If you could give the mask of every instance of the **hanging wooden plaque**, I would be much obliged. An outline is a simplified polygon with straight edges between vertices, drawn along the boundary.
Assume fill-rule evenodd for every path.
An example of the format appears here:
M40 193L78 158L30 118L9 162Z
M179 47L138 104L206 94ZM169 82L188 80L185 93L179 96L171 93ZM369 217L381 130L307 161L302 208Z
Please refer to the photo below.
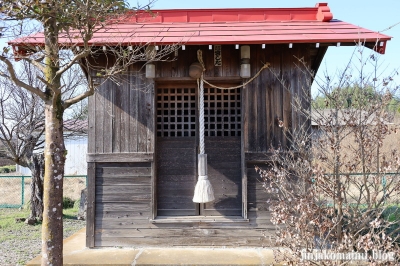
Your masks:
M222 60L221 45L214 45L214 65L217 66L222 66Z

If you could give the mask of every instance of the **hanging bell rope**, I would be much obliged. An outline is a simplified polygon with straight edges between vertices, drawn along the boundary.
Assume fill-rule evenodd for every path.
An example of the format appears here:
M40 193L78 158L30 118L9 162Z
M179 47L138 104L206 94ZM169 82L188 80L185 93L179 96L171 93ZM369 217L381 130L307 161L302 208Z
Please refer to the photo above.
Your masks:
M199 49L197 52L198 61L201 64L202 70L201 74L197 81L199 93L199 116L200 150L198 156L198 180L195 189L194 193L193 202L198 203L204 203L211 202L215 200L214 193L212 186L208 178L207 171L207 154L205 154L204 127L204 83L214 88L228 90L240 88L246 85L251 82L257 77L258 77L263 70L269 67L269 63L264 64L257 74L245 83L241 85L233 87L223 88L214 85L204 80L205 65L202 56L202 51Z
M198 155L198 180L195 189L194 193L193 202L200 203L204 203L211 202L215 200L214 193L212 186L208 178L207 171L207 154L205 154L204 128L204 95L203 72L198 80L199 96L199 125L200 131L200 151Z

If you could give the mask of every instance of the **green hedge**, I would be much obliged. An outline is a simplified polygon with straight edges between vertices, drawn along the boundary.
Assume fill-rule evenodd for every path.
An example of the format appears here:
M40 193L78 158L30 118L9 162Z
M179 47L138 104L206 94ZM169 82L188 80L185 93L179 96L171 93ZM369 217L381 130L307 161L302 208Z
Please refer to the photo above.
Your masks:
M68 197L63 197L63 209L67 209L75 207L74 206L75 201Z
M0 173L6 173L15 172L16 170L16 166L14 165L9 165L1 167L0 168Z

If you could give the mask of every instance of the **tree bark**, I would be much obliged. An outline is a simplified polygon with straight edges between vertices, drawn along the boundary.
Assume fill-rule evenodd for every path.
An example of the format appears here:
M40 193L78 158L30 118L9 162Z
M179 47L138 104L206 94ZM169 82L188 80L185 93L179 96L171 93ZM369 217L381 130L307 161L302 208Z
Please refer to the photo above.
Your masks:
M31 173L32 178L30 188L31 188L30 207L30 215L27 220L29 225L30 224L43 220L43 189L44 163L44 154L33 154L31 162L29 166Z
M66 152L64 143L63 130L63 117L64 109L61 96L61 85L60 76L56 74L60 67L60 60L58 43L59 23L57 20L57 14L54 13L44 20L45 50L45 69L44 73L46 82L47 82L45 92L46 97L45 104L45 155L44 195L43 199L44 207L42 229L42 265L63 266L63 215L62 211L63 181ZM52 2L54 11L56 3Z
M63 124L62 115L63 111L61 105L53 105L54 102L46 103L45 113L46 125L45 169L44 182L44 207L42 229L42 265L62 266L63 262L62 252L63 248L63 226L62 221L63 216L62 209L63 183L64 170L66 150L65 150L63 134ZM60 100L55 102L61 103L61 95Z

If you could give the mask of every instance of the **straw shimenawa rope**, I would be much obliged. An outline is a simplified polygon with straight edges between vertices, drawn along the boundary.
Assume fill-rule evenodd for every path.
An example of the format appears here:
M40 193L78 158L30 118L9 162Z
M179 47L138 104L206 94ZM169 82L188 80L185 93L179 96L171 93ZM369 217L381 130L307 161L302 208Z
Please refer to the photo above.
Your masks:
M203 80L203 82L210 86L210 87L218 89L230 90L240 88L245 86L251 82L260 75L263 70L270 67L270 63L268 62L267 61L261 68L253 77L246 82L240 85L232 87L227 87L222 88L219 86L214 85L205 80L203 74L201 77ZM199 63L201 64L203 69L203 73L204 73L206 69L205 66L202 56L202 50L199 49L197 52L197 55Z

